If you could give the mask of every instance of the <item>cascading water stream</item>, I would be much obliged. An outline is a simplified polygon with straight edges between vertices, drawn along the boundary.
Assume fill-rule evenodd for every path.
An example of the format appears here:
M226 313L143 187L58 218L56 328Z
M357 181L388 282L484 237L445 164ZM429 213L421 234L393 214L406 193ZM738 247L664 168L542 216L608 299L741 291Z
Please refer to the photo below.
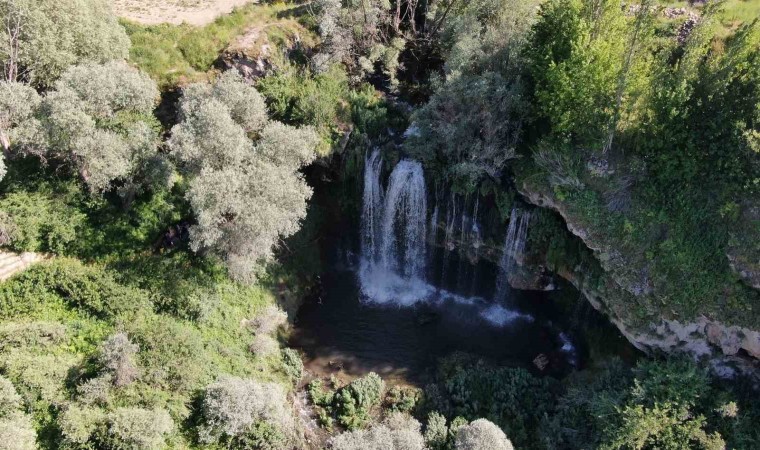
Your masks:
M408 304L429 296L433 288L425 283L425 270L427 266L427 194L422 166L418 161L401 160L391 173L385 195L381 189L379 178L382 161L377 151L365 160L364 201L362 217L362 261L359 276L363 293L367 299L380 303L393 302Z
M427 196L422 165L418 162L410 160L401 160L391 174L383 210L381 260L385 269L402 275L406 278L424 278L424 272L426 265L426 225Z
M507 299L509 291L509 285L508 278L518 261L522 260L524 252L527 235L528 226L531 216L530 212L513 208L511 214L501 260L499 264L499 272L494 299L497 302L502 302Z
M380 175L383 161L378 149L375 149L370 155L365 156L364 181L363 206L361 221L361 248L362 256L367 263L374 266L379 260L380 251L381 227L381 223L383 207L383 193L380 181Z

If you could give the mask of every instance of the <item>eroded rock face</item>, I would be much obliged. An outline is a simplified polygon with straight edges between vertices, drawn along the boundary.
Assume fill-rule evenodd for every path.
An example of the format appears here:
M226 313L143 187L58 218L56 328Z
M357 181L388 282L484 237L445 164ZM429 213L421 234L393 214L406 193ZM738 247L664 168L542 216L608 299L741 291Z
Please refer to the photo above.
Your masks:
M229 45L220 57L219 64L225 70L236 69L247 81L251 82L266 75L268 71L272 69L271 56L271 47L266 36L261 27L256 26L249 29Z
M551 291L557 289L557 287L552 276L543 265L535 265L518 262L518 266L513 269L508 275L507 280L511 287L515 289L541 291Z
M606 315L609 319L634 346L647 353L688 353L696 359L705 358L710 360L715 373L721 376L732 376L738 372L760 375L760 330L726 324L704 317L693 320L678 320L671 318L663 318L655 322L631 316L634 306L652 294L653 289L649 280L648 267L632 265L621 251L603 246L602 240L572 218L560 202L556 202L551 196L534 191L523 185L519 190L526 200L535 205L554 210L564 218L570 232L584 241L585 245L592 250L604 273L601 280L597 279L592 282L582 268L566 268L557 274L568 281L584 294L593 307Z
M303 47L299 32L289 28L283 28L283 31L288 37L282 45L278 46L271 42L267 35L266 27L279 25L277 23L264 26L253 26L248 29L231 43L222 53L218 60L216 65L223 70L236 69L246 81L252 82L267 75L275 69L278 56L289 57L291 53Z

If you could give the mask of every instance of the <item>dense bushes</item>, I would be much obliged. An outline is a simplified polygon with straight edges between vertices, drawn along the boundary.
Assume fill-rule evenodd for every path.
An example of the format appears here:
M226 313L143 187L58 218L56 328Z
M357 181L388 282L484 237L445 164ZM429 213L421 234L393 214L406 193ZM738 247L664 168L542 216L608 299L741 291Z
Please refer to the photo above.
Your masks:
M320 380L314 380L308 386L308 392L313 403L323 409L319 413L323 425L330 427L334 417L341 426L353 430L363 427L371 418L372 409L380 405L384 388L384 382L378 375L372 372L365 376L357 379L335 391L325 391Z
M9 318L14 316L33 315L49 305L45 302L58 301L101 318L113 318L119 315L131 313L150 306L149 295L142 290L118 284L109 271L93 266L86 266L76 260L68 259L57 259L50 262L36 265L14 279L12 283L3 285L0 289L0 305L2 305L2 317Z
M39 192L31 192L20 191L11 193L0 200L0 236L7 236L7 242L2 243L18 251L63 253L76 239L85 219L84 215L80 211L66 203L62 198Z
M538 424L544 416L552 410L558 387L551 379L533 377L526 369L517 368L495 367L460 354L443 361L439 370L438 382L426 388L425 407L429 410L435 410L450 418L461 416L469 420L484 418L494 422L503 428L518 447L526 447L537 440Z

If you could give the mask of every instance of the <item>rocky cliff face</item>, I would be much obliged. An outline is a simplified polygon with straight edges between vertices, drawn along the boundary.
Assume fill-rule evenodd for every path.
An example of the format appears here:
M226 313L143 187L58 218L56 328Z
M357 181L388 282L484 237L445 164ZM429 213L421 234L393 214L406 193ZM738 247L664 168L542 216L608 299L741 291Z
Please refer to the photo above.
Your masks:
M585 227L557 200L550 194L541 192L524 184L518 188L522 196L530 203L536 206L553 210L562 216L570 232L582 240L593 253L602 270L591 277L583 267L566 267L556 274L566 279L582 292L594 308L606 314L628 340L635 346L645 352L686 353L696 358L708 358L717 374L730 377L738 371L760 374L760 325L755 329L724 323L703 316L691 319L663 316L656 319L637 315L635 306L639 304L651 304L655 301L646 266L630 261L623 252L608 243ZM751 284L760 277L745 265L734 263L737 267L744 267L744 278ZM523 275L521 279L531 279Z

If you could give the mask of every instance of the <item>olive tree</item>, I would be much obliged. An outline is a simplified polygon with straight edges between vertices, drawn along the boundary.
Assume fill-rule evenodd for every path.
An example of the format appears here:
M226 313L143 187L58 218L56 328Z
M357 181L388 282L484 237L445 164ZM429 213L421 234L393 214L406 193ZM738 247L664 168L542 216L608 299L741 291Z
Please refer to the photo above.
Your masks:
M485 419L479 419L458 429L455 441L455 450L514 450L514 447L505 434L497 425Z
M421 424L414 419L402 413L393 413L381 424L376 424L366 430L356 430L343 433L332 439L331 448L336 450L425 450L425 441L421 432Z
M104 64L87 63L69 68L54 85L54 89L44 97L37 112L41 129L35 148L45 148L44 156L58 160L74 168L92 192L103 192L113 187L118 181L123 194L131 197L139 186L167 183L171 172L165 161L158 153L159 136L156 120L152 113L160 95L155 83L145 74L121 62L112 61ZM22 151L31 147L27 145Z
M36 435L30 419L27 415L22 412L22 400L9 380L0 375L0 450L33 450L37 448L36 443Z
M127 58L130 44L128 36L111 11L109 2L105 0L0 0L0 66L3 71L3 79L10 81L26 81L41 87L50 86L69 66L86 61L103 63L110 60Z
M18 82L0 81L0 144L5 157L9 157L12 146L30 146L39 140L39 121L34 117L42 99L33 88Z
M287 396L283 387L275 383L262 383L255 380L224 376L206 388L201 408L201 424L199 428L199 440L203 443L209 444L222 441L228 442L249 433L255 425L262 422L287 435L293 435L295 423L292 413L288 408Z
M105 371L113 376L113 381L116 386L124 386L135 380L139 374L139 369L136 364L135 357L139 350L139 346L131 342L126 333L120 332L109 337L100 347L98 356L98 360Z
M185 88L180 106L181 122L172 129L169 147L190 179L187 197L198 221L191 229L191 246L194 251L204 251L222 257L232 276L240 281L252 281L263 264L270 259L279 239L296 233L306 212L306 203L312 193L298 170L314 159L319 137L313 127L297 128L268 120L263 97L234 71L228 71L214 85L196 84Z

